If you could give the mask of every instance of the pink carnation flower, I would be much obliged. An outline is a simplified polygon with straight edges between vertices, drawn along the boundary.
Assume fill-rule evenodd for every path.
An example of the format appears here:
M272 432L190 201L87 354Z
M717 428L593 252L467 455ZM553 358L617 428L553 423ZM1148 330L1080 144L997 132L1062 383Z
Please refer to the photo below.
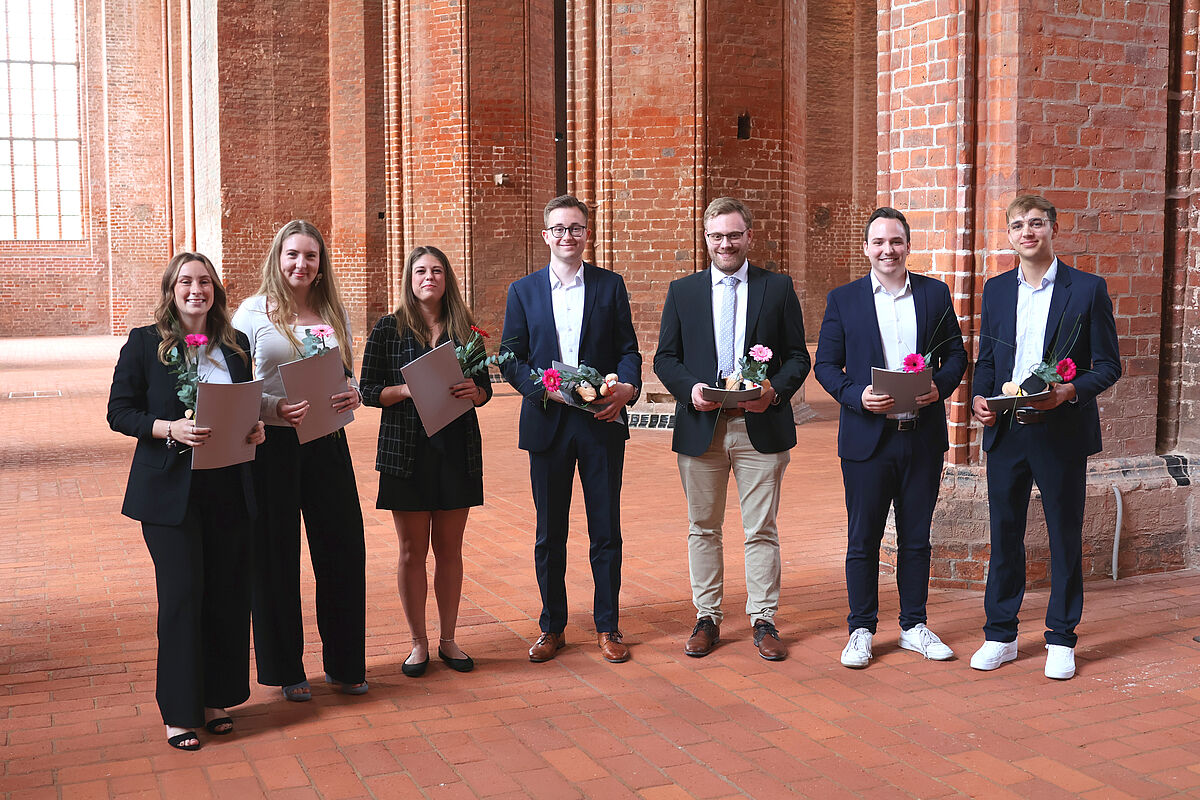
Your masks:
M765 345L757 344L750 348L749 353L750 357L761 363L769 362L773 356L772 350Z
M926 363L924 357L920 354L916 353L912 353L903 358L903 372L923 372L926 368Z
M1056 365L1056 371L1063 382L1069 382L1076 376L1077 372L1076 366L1072 359L1068 358L1064 358Z
M557 370L552 368L544 370L542 377L542 383L545 389L552 392L558 391L561 387L561 373Z
M208 337L204 334L187 334L185 337L185 344L190 347L200 347L208 344Z

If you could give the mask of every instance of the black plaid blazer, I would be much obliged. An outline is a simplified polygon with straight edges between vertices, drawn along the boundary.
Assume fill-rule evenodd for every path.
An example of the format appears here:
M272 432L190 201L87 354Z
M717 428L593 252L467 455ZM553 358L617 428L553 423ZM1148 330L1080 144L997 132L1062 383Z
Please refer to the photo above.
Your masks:
M376 470L404 478L411 477L414 471L417 436L427 436L413 402L406 401L383 407L379 397L386 387L404 384L401 368L432 349L417 340L411 331L399 332L397 318L391 313L379 319L366 342L360 379L360 387L364 404L383 408L378 438ZM439 436L457 426L462 426L467 446L464 456L467 475L482 475L482 443L476 410L471 410L434 435ZM476 384L484 388L489 401L492 395L490 374L486 371L474 378ZM439 344L449 339L445 334Z

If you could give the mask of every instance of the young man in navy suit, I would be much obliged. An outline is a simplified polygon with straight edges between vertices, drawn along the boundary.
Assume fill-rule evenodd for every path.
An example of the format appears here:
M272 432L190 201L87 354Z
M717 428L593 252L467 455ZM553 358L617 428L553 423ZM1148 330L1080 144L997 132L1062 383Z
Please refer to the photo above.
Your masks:
M578 466L588 524L591 567L595 586L594 619L601 656L616 664L631 657L619 629L619 598L622 552L620 500L625 442L629 437L625 409L640 393L642 360L633 326L627 291L621 276L582 261L588 234L588 207L570 194L551 199L545 208L543 238L552 254L548 266L510 284L501 345L515 355L501 367L506 380L523 395L519 425L519 447L529 452L531 485L536 512L535 566L542 599L541 635L528 652L531 662L548 662L565 645L564 630L567 619L565 577L569 511L575 471ZM610 393L591 404L595 413L565 406L557 393L549 393L530 375L533 368L549 368L554 360L573 366L585 364L604 374L616 373L619 381Z
M1047 524L1051 563L1051 591L1046 614L1046 677L1065 680L1075 674L1076 627L1082 616L1082 529L1086 491L1087 457L1102 450L1097 397L1121 376L1120 355L1111 301L1103 278L1071 268L1055 256L1053 241L1059 230L1054 206L1042 196L1026 195L1015 198L1007 208L1008 236L1018 258L1018 267L988 280L983 290L979 355L974 374L972 412L984 426L991 541L989 569L985 593L985 642L970 660L973 668L990 671L1017 657L1018 612L1022 603L1026 577L1024 537L1032 482L1037 481ZM999 395L1005 382L1026 382L1034 365L1047 360L1056 365L1068 358L1073 362L1061 381L1051 383L1049 397L1030 403L1031 408L998 414L988 406L986 398Z
M691 585L698 619L684 650L688 656L706 656L719 640L723 594L723 556L722 531L730 471L736 478L745 536L746 606L759 655L768 660L782 660L788 654L774 623L780 594L781 572L777 516L782 479L797 437L790 399L801 387L810 367L800 305L790 277L751 266L746 258L753 239L751 212L741 201L725 197L712 201L703 216L711 268L671 282L665 302L653 371L677 400L673 443L688 504L689 524L688 548ZM765 372L769 382L758 399L740 402L736 408L720 410L721 404L703 399L701 389L736 372L738 362L755 345L764 345L773 352Z
M911 229L902 212L883 206L872 213L864 231L864 253L872 266L868 275L829 292L814 367L817 379L841 406L838 443L848 518L846 576L850 612L847 619L850 637L840 659L844 666L864 669L872 656L872 640L877 630L879 553L889 508L894 505L897 537L896 580L899 597L900 646L934 660L949 660L954 654L925 624L930 566L930 526L939 490L944 454L948 449L945 402L961 381L968 361L947 285L936 279L906 271ZM914 353L932 370L928 390L916 396L916 411L896 411L896 399L872 387L872 367L900 370Z

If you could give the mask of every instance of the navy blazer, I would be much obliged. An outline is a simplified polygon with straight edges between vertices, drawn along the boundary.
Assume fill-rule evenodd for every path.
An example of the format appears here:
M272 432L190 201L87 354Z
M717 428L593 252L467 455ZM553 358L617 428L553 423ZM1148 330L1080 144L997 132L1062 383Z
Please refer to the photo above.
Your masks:
M531 452L543 452L549 448L564 414L585 415L597 436L614 441L629 439L626 411L621 411L621 423L597 421L585 412L545 398L542 384L530 377L533 368L549 368L554 360L562 360L554 318L550 287L550 270L549 265L512 283L509 288L500 347L514 355L501 366L503 376L526 400L521 404L518 447ZM642 359L633 325L627 291L622 276L586 263L582 264L585 293L579 356L581 362L603 374L616 373L620 382L634 385L635 395L628 403L633 404L640 393Z
M1064 452L1087 456L1100 452L1102 445L1096 397L1119 379L1122 370L1112 305L1104 278L1071 268L1060 259L1047 320L1043 357L1057 361L1069 357L1076 363L1077 375L1072 381L1077 395L1075 401L1062 404L1050 412L1042 431ZM1017 272L1016 268L988 280L983 289L979 353L972 384L972 396L999 396L1003 384L1011 379L1014 366L1016 334ZM984 428L983 449L987 452L1012 424L1011 414L1001 414L993 426Z
M167 448L165 440L153 438L152 431L155 419L175 420L183 417L185 408L177 395L176 376L158 358L157 351L161 338L155 325L132 329L116 364L108 405L107 418L112 430L137 438L122 510L124 515L145 523L167 526L181 525L187 510L192 472L190 451L183 453ZM252 381L251 369L234 350L221 345L233 382ZM225 468L240 471L246 511L252 518L256 512L250 466L249 462ZM244 334L237 332L237 342L248 355L249 345Z
M862 405L862 393L871 382L871 367L887 368L876 311L871 278L869 274L830 291L820 333L814 370L818 381L840 405L838 457L851 461L865 461L875 453L882 436L886 415L866 411ZM952 306L949 288L939 279L908 272L916 316L918 352L932 358L933 376L941 400L918 411L918 434L943 452L948 448L945 402L961 382L968 361L957 316Z
M711 385L718 379L718 360L713 321L711 267L671 282L664 305L654 366L655 374L676 399L675 423L672 444L673 451L697 458L711 445L719 410L700 412L691 404L691 390L696 383ZM782 452L796 445L795 421L789 400L802 386L811 364L805 340L802 311L791 277L752 266L748 266L745 350L762 343L774 352L766 373L780 401L762 412L746 414L747 433L755 449L764 453Z

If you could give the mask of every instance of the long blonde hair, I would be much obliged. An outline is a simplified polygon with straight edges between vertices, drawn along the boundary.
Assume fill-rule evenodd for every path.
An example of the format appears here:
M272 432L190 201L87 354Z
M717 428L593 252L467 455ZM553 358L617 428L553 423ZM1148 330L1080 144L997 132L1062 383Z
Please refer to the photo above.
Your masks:
M301 345L290 324L296 313L296 304L291 290L284 280L281 268L281 253L284 242L293 235L307 236L319 244L319 270L309 289L308 305L325 323L333 328L341 351L342 360L347 370L353 370L353 344L349 335L346 312L340 297L325 241L317 228L309 222L295 219L285 225L277 232L263 261L261 283L257 293L267 298L266 309L268 317L279 332L289 340L299 353Z
M202 254L194 252L181 252L174 256L167 265L161 280L161 296L154 312L155 323L161 339L157 354L160 362L166 365L171 352L178 346L183 353L184 337L175 303L174 291L180 271L185 264L193 262L201 263L206 269L212 282L214 296L212 305L206 316L206 334L209 339L206 352L219 345L223 345L237 353L249 367L249 356L237 343L235 330L231 325L227 307L227 293L211 260Z
M432 339L432 334L421 313L419 303L412 288L413 269L416 261L423 256L430 255L437 259L443 267L445 279L445 287L439 316L444 328L457 344L465 344L471 336L474 319L463 298L455 275L445 254L438 248L431 246L418 246L409 253L404 265L399 305L394 314L402 330L407 327L420 340L431 346L436 344Z

